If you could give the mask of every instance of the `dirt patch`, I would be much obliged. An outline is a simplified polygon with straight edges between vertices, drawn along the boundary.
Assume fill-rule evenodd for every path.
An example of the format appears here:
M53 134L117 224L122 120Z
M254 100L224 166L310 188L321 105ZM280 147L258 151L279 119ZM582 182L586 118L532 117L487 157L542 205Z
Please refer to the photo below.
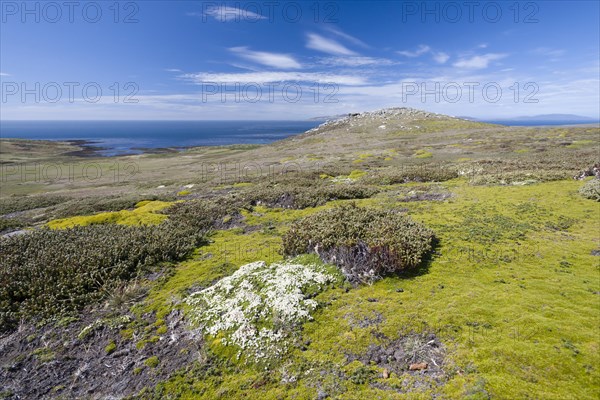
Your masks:
M353 327L366 328L371 326L375 326L381 324L385 319L381 313L374 311L368 315L358 316L351 313L344 315L344 318L348 321L349 325Z
M135 394L145 387L151 387L198 359L198 353L201 342L186 328L182 314L174 311L165 321L162 334L145 335L144 346L140 346L141 332L137 331L128 339L119 332L126 327L128 318L122 316L115 320L104 319L105 323L97 324L103 316L97 314L63 327L49 325L39 328L32 325L21 326L19 330L0 339L0 394L6 399L83 398L93 399L104 398L118 398ZM81 333L89 326L95 326L86 336Z
M443 383L446 375L444 371L445 349L434 333L412 333L382 345L370 345L364 354L346 354L348 363L357 360L366 365L375 365L386 370L389 375L394 374L401 378L405 378L407 386L403 385L402 390L389 387L383 383L373 383L372 385L384 389L388 389L405 392L405 391L424 390Z
M425 201L442 201L451 197L451 193L447 192L436 193L428 192L423 192L421 193L410 193L406 196L398 200L402 202Z

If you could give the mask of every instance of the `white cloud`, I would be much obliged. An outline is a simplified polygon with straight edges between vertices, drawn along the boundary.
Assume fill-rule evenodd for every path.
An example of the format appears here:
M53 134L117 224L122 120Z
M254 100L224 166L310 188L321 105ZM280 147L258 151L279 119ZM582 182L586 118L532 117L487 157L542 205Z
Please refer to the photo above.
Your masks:
M432 53L431 54L435 62L442 64L446 63L450 57L447 53L440 51L434 51L430 46L421 44L415 51L410 51L406 50L402 51L397 51L397 53L403 56L411 58L416 58L428 53Z
M334 55L340 55L351 56L356 55L356 53L334 40L326 38L320 35L312 33L307 34L308 40L306 47L315 50Z
M301 68L301 64L295 60L292 56L285 54L256 51L249 50L247 47L234 47L229 49L230 51L243 58L266 66L284 69L296 69Z
M418 49L415 51L398 51L397 53L404 56L412 58L418 57L430 51L431 49L429 46L425 45L420 45Z
M170 68L169 69L165 69L166 72L175 72L173 73L183 72L180 69Z
M319 59L318 63L325 65L331 66L350 67L354 67L370 65L385 66L393 65L398 63L391 60L382 58L365 57L361 56L351 56L347 57L328 57Z
M480 69L487 68L490 62L501 59L507 56L506 54L490 53L482 55L478 55L468 58L463 58L454 63L453 66L458 68L473 69Z
M559 57L565 54L565 50L561 49L554 49L546 47L539 47L535 49L534 48L533 53L545 56L554 57Z
M193 12L186 15L190 16L203 17L209 16L221 22L240 21L254 21L264 19L266 19L266 17L248 10L223 5L217 6L209 7L202 13Z
M437 63L442 64L446 63L450 57L447 53L441 52L436 52L433 54L433 58Z
M10 74L2 72L0 72L0 76L12 76Z
M326 30L340 37L353 44L366 48L370 47L369 46L359 39L343 32L340 30L331 26L326 26Z
M270 72L255 72L233 73L208 73L186 74L180 77L190 79L198 84L211 82L218 83L262 84L284 82L306 82L333 83L341 85L363 85L367 82L364 78L350 75L332 74L317 72L295 72L274 71Z

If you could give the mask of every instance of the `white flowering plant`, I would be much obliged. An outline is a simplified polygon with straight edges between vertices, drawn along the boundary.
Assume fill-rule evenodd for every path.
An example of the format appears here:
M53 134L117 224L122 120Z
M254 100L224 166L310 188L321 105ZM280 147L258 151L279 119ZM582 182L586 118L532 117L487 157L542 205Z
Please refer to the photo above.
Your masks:
M237 348L237 357L255 361L272 359L281 355L287 348L292 337L302 323L312 319L311 314L320 305L314 298L317 294L333 284L343 282L343 275L336 267L320 263L318 259L310 257L315 262L303 262L301 257L290 261L268 265L262 260L242 266L233 274L222 279L212 286L191 295L185 300L190 307L188 315L192 324L196 326L205 334L217 339L218 344Z

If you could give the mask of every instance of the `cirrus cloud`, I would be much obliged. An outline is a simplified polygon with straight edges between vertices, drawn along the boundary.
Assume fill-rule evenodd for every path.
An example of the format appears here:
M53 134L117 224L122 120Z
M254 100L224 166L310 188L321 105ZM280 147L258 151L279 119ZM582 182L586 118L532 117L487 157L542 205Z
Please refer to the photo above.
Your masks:
M300 69L302 65L291 56L286 54L257 51L253 51L244 46L240 47L235 47L228 49L232 52L240 57L253 62L271 67L283 69Z

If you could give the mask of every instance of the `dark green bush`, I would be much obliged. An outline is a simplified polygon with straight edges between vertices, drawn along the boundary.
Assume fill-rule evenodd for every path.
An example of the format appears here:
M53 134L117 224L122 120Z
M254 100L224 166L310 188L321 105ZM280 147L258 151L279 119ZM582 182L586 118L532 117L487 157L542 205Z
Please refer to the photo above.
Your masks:
M137 276L149 267L159 263L181 260L202 242L206 230L205 221L195 223L168 220L156 226L95 225L61 230L40 229L27 234L0 239L0 330L6 330L15 326L21 318L44 318L76 311L99 299L124 282Z
M368 198L379 192L379 189L375 187L357 183L344 183L338 184L324 181L320 179L298 179L298 180L287 182L272 182L259 184L246 190L241 196L245 203L249 205L254 205L261 204L272 207L276 207L301 209L323 205L332 200L357 199Z
M215 201L201 199L191 200L175 204L162 211L165 214L169 215L169 220L176 224L190 224L208 229L213 228L219 229L224 227L223 219L227 216L239 215L239 210L243 205L243 201L230 196L224 196Z
M4 215L17 212L40 208L53 206L68 201L69 198L61 196L14 196L0 199L0 215Z
M592 179L584 184L579 190L579 193L584 197L596 201L600 201L600 179Z
M0 233L7 231L15 230L24 226L25 226L25 223L19 219L15 218L4 218L0 217Z
M366 182L374 184L386 185L399 184L411 182L441 182L456 178L459 176L456 168L440 164L424 164L420 165L415 165L394 167L390 167L375 171L365 178Z
M431 250L434 235L432 231L407 216L391 210L377 210L357 207L355 204L338 207L311 215L293 223L290 229L283 237L283 252L287 257L305 253L316 253L326 262L338 265L350 281L354 282L374 280L386 274L400 271L418 266L426 253Z

